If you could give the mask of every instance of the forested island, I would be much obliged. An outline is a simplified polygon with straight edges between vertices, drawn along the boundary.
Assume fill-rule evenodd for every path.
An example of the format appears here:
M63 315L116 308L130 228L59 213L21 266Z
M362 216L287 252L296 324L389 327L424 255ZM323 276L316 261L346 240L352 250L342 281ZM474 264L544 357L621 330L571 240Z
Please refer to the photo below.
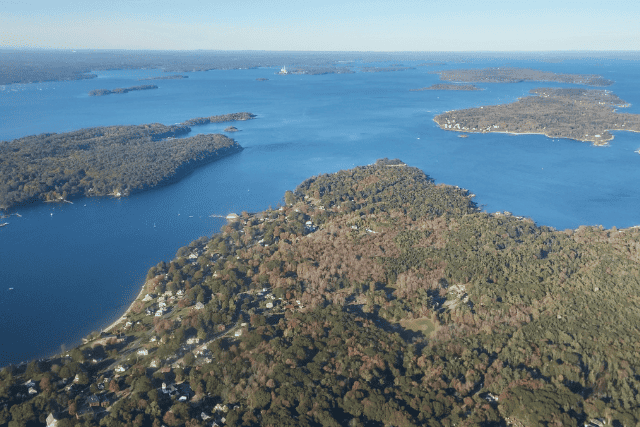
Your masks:
M450 111L437 116L433 119L442 129L454 131L482 133L493 132L524 134L531 133L542 134L552 138L566 138L603 145L614 138L608 130L622 130L640 132L640 115L617 113L616 108L625 107L629 105L610 91L590 89L536 88L529 92L538 96L520 98L514 103Z
M282 208L251 214L232 215L220 234L197 240L178 250L175 259L151 267L139 296L124 316L107 330L89 335L81 346L54 357L6 367L0 371L0 424L55 423L59 426L344 426L563 425L636 425L639 421L640 361L637 355L640 350L640 228L606 230L599 226L559 231L507 213L488 214L479 210L466 190L433 182L428 175L401 162L382 159L375 164L308 179L285 195Z
M249 113L235 113L188 120L181 124L168 126L156 123L152 124L88 128L60 134L50 133L25 137L0 143L0 209L7 210L14 206L39 201L65 201L71 198L83 196L123 196L175 180L195 167L241 150L241 146L224 135L214 134L182 138L191 131L190 126L209 123L247 120L255 117Z
M160 76L147 78L143 79L139 79L139 81L154 80L173 80L186 79L190 77L186 75L169 75L167 76Z
M138 91L154 89L158 89L158 85L141 85L125 88L117 88L112 90L106 89L101 89L93 90L89 92L89 96L103 96L111 94L122 94L127 93L133 91Z
M416 91L439 90L444 90L465 91L475 91L484 90L481 88L479 88L474 85L449 84L448 84L433 84L432 86L415 89L410 89L410 91Z
M440 75L441 80L449 81L468 82L499 83L515 83L525 81L554 82L565 83L582 84L592 86L609 86L614 83L612 80L606 79L598 75L566 74L550 72L532 69L518 68L487 68L483 69L459 69L438 71L434 72Z

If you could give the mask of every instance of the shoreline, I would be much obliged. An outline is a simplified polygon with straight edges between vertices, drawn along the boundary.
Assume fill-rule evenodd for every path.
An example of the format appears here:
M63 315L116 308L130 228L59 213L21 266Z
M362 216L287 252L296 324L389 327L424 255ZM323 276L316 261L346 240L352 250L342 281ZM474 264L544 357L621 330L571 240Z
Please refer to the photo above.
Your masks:
M615 135L611 135L611 138L598 140L577 139L565 136L553 136L540 132L521 132L499 131L477 131L466 129L445 129L434 117L433 121L439 126L441 130L474 134L485 134L498 133L514 135L541 135L551 139L567 139L580 142L589 142L595 146L608 146L610 141L614 140ZM638 131L627 129L607 129L604 131L622 131L640 133L640 131Z
M117 325L121 322L125 320L126 317L132 308L134 303L140 299L144 293L147 281L146 280L142 286L140 291L133 301L129 305L123 314L117 318L114 322L110 324L106 327L100 331L104 333L107 333Z

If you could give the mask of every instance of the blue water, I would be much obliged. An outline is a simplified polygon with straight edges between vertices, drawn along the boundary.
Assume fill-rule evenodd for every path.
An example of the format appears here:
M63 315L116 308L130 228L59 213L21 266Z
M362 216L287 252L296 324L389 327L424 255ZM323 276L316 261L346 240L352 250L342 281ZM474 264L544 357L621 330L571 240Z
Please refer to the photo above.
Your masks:
M224 222L209 215L262 210L281 202L284 192L310 176L374 162L379 157L399 158L420 168L437 181L467 188L477 195L476 202L489 212L507 210L559 229L575 228L582 224L624 227L640 224L640 155L633 152L640 147L640 134L617 132L609 147L594 147L585 143L533 135L470 134L465 140L438 128L432 117L447 110L514 101L539 86L561 86L548 83L479 84L487 90L475 92L408 91L438 82L438 76L429 72L439 69L496 66L524 66L558 72L598 73L617 81L610 89L632 105L623 112L640 113L640 90L636 83L640 70L640 62L596 58L555 63L480 59L470 63L453 63L440 67L422 67L400 72L313 76L277 76L275 68L187 73L190 79L153 81L160 89L99 97L86 96L91 89L137 86L139 78L162 74L157 70L96 72L100 78L84 81L43 83L0 87L0 141L38 133L69 131L85 127L156 122L171 124L197 117L243 111L256 113L257 119L233 124L242 131L232 135L246 150L202 168L177 183L120 200L108 198L75 200L73 204L45 204L16 210L22 217L11 216L0 232L0 366L54 353L118 318L137 294L150 266L173 257L178 248L199 237L216 233ZM194 133L221 132L228 123L194 127ZM254 80L259 77L270 78L264 82Z

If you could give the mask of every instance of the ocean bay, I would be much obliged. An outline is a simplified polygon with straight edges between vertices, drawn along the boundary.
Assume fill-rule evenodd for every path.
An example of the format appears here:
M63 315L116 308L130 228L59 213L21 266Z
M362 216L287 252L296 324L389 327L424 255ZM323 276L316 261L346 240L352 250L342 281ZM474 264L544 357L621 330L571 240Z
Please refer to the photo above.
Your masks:
M639 154L640 134L618 132L608 148L567 140L554 140L538 135L471 134L464 140L455 132L442 131L432 120L435 115L447 110L514 101L536 86L576 86L541 83L477 84L486 90L466 93L439 91L415 93L408 90L438 82L438 75L428 73L437 68L495 66L487 60L469 64L423 67L405 71L335 75L275 75L276 69L229 70L189 73L189 80L157 81L158 90L94 98L86 94L92 89L132 86L148 75L160 75L159 70L146 70L97 72L99 79L6 86L0 93L0 141L43 132L63 132L87 127L119 124L174 123L200 116L246 111L258 115L255 120L235 124L241 131L231 136L246 150L197 170L177 183L121 199L76 199L73 204L46 204L14 210L23 217L11 216L0 233L0 256L4 272L0 289L1 365L48 354L78 342L79 338L117 318L138 292L149 267L172 257L178 248L203 235L215 233L225 221L209 215L262 210L277 204L285 193L310 176L370 163L381 157L398 158L425 171L438 182L464 187L477 194L476 202L489 212L506 210L557 228L575 228L582 224L627 227L640 223ZM640 95L633 84L640 71L639 63L607 61L604 67L589 61L556 64L527 62L519 65L559 72L600 73L619 82L609 89L633 105L622 112L639 113ZM193 133L223 132L225 123L194 127Z

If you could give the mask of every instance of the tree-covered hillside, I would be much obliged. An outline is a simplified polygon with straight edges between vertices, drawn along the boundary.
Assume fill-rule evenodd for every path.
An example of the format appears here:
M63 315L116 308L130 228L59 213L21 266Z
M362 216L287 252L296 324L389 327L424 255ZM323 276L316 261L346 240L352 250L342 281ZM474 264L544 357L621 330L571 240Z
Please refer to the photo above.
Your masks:
M0 424L22 425L58 419L58 426L206 426L325 426L582 425L589 422L634 425L640 422L639 291L640 230L581 227L577 230L556 231L525 218L480 212L466 190L435 183L423 172L394 161L380 161L373 165L307 179L294 192L286 192L284 207L230 219L222 233L200 239L177 251L176 258L150 268L141 296L110 330L90 335L80 347L54 358L4 368L0 373Z

